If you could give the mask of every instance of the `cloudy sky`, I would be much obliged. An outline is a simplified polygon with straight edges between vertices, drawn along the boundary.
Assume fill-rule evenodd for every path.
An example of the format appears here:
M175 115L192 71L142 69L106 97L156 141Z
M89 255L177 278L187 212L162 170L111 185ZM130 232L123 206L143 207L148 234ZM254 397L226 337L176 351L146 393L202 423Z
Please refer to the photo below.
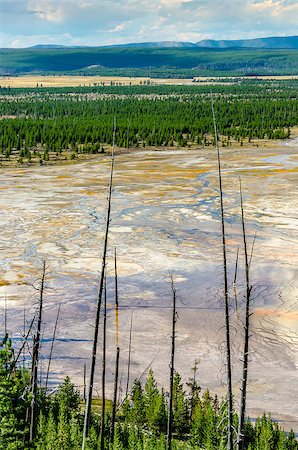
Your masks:
M203 39L231 39L293 35L297 34L298 14L298 0L120 0L116 1L106 0L0 0L0 47L23 47L39 44L92 45L105 45L135 42L174 40L196 42Z

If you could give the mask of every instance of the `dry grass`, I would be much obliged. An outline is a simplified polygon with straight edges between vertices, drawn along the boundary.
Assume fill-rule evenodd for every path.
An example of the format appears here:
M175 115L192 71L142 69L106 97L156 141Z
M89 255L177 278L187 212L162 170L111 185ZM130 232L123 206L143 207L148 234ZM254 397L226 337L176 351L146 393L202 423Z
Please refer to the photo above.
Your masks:
M46 87L63 87L70 86L68 87L83 86L92 86L103 83L108 86L112 83L116 83L124 85L130 85L128 84L137 85L142 84L146 81L147 82L148 78L113 77L87 76L39 76L36 75L32 76L8 77L1 77L1 87L24 88L30 88L39 86Z
M39 86L48 87L61 87L88 86L92 86L103 83L107 86L112 83L124 85L140 85L149 80L149 77L129 77L95 76L57 76L27 75L29 76L7 77L1 77L0 82L1 87L24 88L30 88ZM165 85L186 84L194 84L192 79L158 79L150 78L150 84L161 84ZM193 79L201 84L216 84L227 83L226 79L233 80L239 79L239 77L219 77L215 83L214 77L196 77ZM251 79L253 78L263 80L283 80L298 79L298 76L259 76L257 77L242 77L242 79Z

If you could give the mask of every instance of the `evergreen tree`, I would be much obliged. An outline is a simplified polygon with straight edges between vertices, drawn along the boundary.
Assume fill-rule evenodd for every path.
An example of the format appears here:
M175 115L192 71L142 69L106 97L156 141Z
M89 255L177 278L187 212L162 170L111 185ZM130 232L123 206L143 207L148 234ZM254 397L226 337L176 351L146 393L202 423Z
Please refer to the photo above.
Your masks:
M178 372L175 372L173 386L173 427L174 433L178 434L178 436L182 436L184 433L188 433L190 429L189 414L189 402L185 395L183 388L183 384L181 382L181 377Z
M295 437L295 435L292 429L291 429L288 435L286 443L286 447L284 447L288 450L298 450L298 442Z
M69 413L66 408L64 403L62 404L60 408L58 425L57 430L57 437L59 449L60 448L64 450L72 450L71 434L70 431Z
M154 432L161 431L166 429L166 411L163 392L160 393L157 387L154 377L152 369L150 369L148 377L145 385L144 394L144 405L146 417L146 423L149 429Z
M42 391L38 392L39 414L37 436L29 449L26 440L27 428L25 422L26 409L30 403L27 392L30 384L28 373L14 367L14 354L10 340L5 337L0 346L0 450L81 450L82 436L82 416L80 410L80 398L78 392L67 377L52 398ZM191 396L190 400L186 397L180 375L176 373L173 386L174 426L175 437L172 441L172 450L225 450L227 442L227 399L218 402L217 398L212 398L207 389L201 396L197 388L194 393L191 387ZM106 437L105 448L111 450L166 450L166 440L163 431L165 427L165 404L163 390L159 390L151 369L143 389L139 380L134 381L131 391L131 397L125 400L120 407L115 430L115 439L113 444ZM254 425L248 420L245 424L245 436L244 449L249 450L298 450L298 443L292 430L288 435L270 417L265 415L257 420ZM93 412L89 436L84 450L98 450L98 443L100 417ZM191 398L196 399L190 416ZM235 414L234 424L237 428L237 419Z
M145 418L146 418L145 414L144 399L142 386L140 381L139 380L135 380L132 386L131 391L131 404L129 416L130 421L138 427L140 428L145 422Z
M73 413L78 413L79 411L80 399L80 395L78 390L74 386L71 382L69 377L67 376L64 381L60 386L57 392L54 397L53 401L52 410L57 421L59 417L62 410L66 420L69 421Z
M14 351L11 344L11 340L6 336L0 345L0 448L11 450L20 450L24 448L24 441L27 435L28 429L25 419L26 410L29 405L28 382L28 375L26 371L23 375L21 370L14 368Z
M40 434L40 437L39 442L43 443L45 440L46 446L46 450L57 450L59 449L57 436L57 425L54 419L53 413L51 412L50 412L48 418L47 416L47 421L46 434Z
M119 425L117 424L115 428L114 441L112 445L112 450L126 450L126 448L123 443L122 435L121 430Z

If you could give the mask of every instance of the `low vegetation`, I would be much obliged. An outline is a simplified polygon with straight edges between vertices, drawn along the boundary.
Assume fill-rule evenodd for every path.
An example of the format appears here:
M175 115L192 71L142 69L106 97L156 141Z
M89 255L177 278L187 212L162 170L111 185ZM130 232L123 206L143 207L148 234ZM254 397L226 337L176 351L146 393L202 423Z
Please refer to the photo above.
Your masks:
M37 396L39 411L36 438L29 444L29 427L26 419L31 402L30 383L30 373L22 368L12 369L14 362L14 352L9 339L5 338L0 345L0 448L8 450L80 450L82 443L83 417L82 411L84 403L68 376L55 392L48 394L40 386ZM105 420L105 449L116 450L158 450L166 450L166 433L168 402L168 393L158 387L151 370L143 386L140 380L135 380L127 397L118 402L114 442L111 442L111 402L107 401ZM211 396L208 390L203 392L196 380L195 373L184 386L179 375L176 371L173 384L173 450L202 449L217 450L226 448L227 434L226 426L227 402ZM246 431L245 450L298 450L298 444L292 431L287 435L271 417L265 415L253 422L249 420L246 423ZM97 400L92 409L90 433L85 446L86 450L95 450L99 449L100 417L98 411ZM234 428L237 429L238 417L234 413Z

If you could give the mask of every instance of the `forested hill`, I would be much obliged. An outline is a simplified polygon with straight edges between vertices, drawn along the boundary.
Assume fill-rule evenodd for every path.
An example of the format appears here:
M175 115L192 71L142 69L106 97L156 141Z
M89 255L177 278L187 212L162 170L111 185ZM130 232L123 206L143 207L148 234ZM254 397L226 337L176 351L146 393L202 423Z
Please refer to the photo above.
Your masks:
M42 47L22 49L0 49L0 75L41 74L59 74L140 76L183 78L190 78L202 76L287 75L298 75L298 49L264 49L242 48L234 49L224 48L176 47L153 47L142 45L134 46L59 48L52 48Z
M231 40L203 40L195 44L200 47L219 48L237 48L276 49L298 49L298 36L288 36L286 37L269 37L253 39Z

